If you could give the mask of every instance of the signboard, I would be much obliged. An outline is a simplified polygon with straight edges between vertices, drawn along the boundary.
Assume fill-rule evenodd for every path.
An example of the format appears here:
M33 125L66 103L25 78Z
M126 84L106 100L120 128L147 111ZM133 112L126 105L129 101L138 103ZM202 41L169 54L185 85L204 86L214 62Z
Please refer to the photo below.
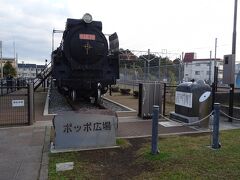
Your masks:
M192 93L182 92L176 91L175 98L175 104L177 105L184 106L190 108L192 108Z
M223 78L222 80L224 84L234 84L235 78L235 55L229 54L231 55L224 55L223 73Z
M68 111L61 115L56 115L53 121L55 132L55 149L79 148L82 149L115 146L116 144L116 138L115 129L116 117L108 115L102 115L96 114L98 115L88 114L80 114L73 111Z
M96 38L95 34L79 34L79 38L83 40L95 40Z
M24 100L12 100L12 107L23 107L24 105Z

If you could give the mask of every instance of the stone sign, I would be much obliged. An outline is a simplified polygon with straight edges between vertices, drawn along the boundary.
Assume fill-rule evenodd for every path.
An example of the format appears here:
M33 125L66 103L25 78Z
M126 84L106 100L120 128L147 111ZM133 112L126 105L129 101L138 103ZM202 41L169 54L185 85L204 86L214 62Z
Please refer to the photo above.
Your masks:
M190 108L192 108L192 93L191 93L176 91L175 98L175 104L177 105L184 106Z
M116 146L116 130L117 124L116 126L117 121L115 116L110 115L90 114L82 114L72 111L68 111L63 114L55 116L53 122L54 127L55 131L55 142L54 140L55 149L59 149L78 148L83 149L103 147Z

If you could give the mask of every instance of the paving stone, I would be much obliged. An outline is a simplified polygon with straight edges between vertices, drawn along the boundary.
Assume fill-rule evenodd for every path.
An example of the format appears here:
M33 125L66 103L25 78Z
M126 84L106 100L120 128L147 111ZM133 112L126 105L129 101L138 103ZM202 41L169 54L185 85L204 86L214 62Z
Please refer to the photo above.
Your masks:
M61 171L72 170L74 167L74 162L66 162L64 163L57 163L56 166L56 170L57 172Z

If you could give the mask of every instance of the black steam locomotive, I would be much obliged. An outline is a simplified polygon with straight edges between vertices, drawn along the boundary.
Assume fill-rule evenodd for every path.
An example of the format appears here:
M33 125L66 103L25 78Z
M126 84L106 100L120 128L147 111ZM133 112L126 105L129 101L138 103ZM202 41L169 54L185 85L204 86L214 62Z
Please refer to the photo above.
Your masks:
M119 46L118 37L116 33L109 36L109 49L107 40L105 36L102 32L102 22L98 21L92 21L92 16L88 13L83 16L83 19L67 19L65 30L60 45L56 50L52 52L52 60L53 64L52 69L52 77L56 80L56 84L61 91L63 90L69 94L74 101L80 97L90 99L96 103L101 103L101 98L102 94L105 94L110 86L116 84L116 81L119 77Z

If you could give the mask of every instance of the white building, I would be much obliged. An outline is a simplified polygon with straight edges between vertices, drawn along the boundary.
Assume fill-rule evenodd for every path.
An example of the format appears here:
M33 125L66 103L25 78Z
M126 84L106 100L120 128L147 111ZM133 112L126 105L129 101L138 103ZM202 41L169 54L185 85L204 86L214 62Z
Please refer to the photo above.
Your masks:
M18 77L25 78L36 78L36 75L40 73L44 68L46 66L42 65L30 64L25 64L21 63L23 64L18 64Z
M218 58L215 61L214 57L213 59L197 59L195 53L186 53L183 60L184 68L184 81L191 81L193 78L195 81L199 80L203 80L206 82L212 83L214 80L214 63L216 62L216 67L218 67L218 82L222 83L221 82L222 78L223 60Z

